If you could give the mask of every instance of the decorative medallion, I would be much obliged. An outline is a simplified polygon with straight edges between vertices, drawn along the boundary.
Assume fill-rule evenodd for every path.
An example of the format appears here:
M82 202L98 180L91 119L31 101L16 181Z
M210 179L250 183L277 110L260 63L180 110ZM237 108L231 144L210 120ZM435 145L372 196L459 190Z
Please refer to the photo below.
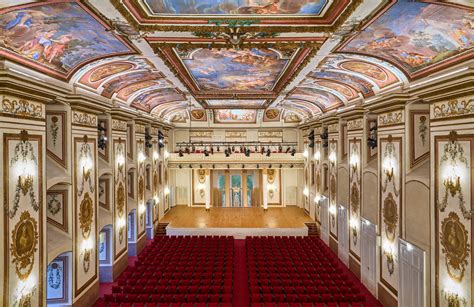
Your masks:
M279 118L280 114L280 110L279 109L271 108L273 109L269 109L265 110L265 119L269 120L270 121L277 120Z
M28 211L21 212L20 221L15 226L12 232L11 243L10 249L12 258L12 262L15 266L17 275L20 280L24 280L28 278L34 266L34 258L35 254L38 249L38 238L39 240L37 221L32 217Z
M124 212L125 204L125 190L124 186L122 182L121 181L118 185L117 192L117 196L116 200L117 204L117 212L119 217L123 216Z
M205 182L205 178L206 174L205 170L201 169L199 169L198 172L198 179L199 183L204 184Z
M58 196L58 194L51 194L51 198L48 202L47 204L48 212L52 214L50 215L56 215L61 209L62 204L61 203L57 198Z
M394 242L396 238L396 230L398 222L398 207L396 202L391 192L390 191L384 201L383 209L382 209L385 232L386 237L389 241Z
M458 215L454 212L450 212L448 216L442 221L440 237L442 247L442 252L445 256L446 267L448 275L457 282L461 282L464 276L466 268L469 264L468 259L470 248L468 241L468 233L463 223L461 223Z
M267 179L269 184L273 184L275 180L275 170L273 169L267 169Z
M84 239L88 239L92 229L92 225L94 214L94 209L93 202L91 198L87 192L86 192L82 201L80 205L79 217L80 227L82 231L82 235Z
M205 119L205 110L201 109L195 109L191 111L191 115L193 120L201 120Z

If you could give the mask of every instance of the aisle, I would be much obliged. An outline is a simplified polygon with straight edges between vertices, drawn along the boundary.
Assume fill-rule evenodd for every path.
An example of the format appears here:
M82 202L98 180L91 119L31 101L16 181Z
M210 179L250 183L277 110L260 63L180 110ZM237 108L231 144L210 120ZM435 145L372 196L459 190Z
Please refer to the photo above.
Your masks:
M248 283L248 277L246 263L246 249L245 240L234 240L234 251L235 255L234 260L234 276L233 299L233 307L245 307L250 306L250 301Z

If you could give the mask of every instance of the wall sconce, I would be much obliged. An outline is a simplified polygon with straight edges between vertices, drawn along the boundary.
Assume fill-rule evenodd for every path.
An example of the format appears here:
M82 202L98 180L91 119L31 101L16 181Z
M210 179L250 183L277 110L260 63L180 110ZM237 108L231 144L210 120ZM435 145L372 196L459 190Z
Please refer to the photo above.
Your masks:
M319 204L320 199L321 201L321 196L319 194L315 194L317 195L314 197L314 202L317 204Z
M352 231L352 235L353 243L356 244L357 244L358 233L359 223L358 219L354 218L351 218L350 221L350 227Z
M448 307L456 307L465 306L467 303L466 299L464 298L459 294L452 291L448 289L444 289L443 291L442 289L442 294L447 302L448 302Z
M444 179L443 184L446 190L449 191L452 197L455 197L456 194L461 191L460 176L456 175L455 171L453 168L453 173L450 175L449 175Z
M159 155L157 151L154 151L153 154L153 160L156 161L159 159Z
M31 300L36 293L37 287L36 288L37 283L36 279L34 276L34 274L30 274L26 280L20 280L16 291L17 292L16 296L16 300L18 303L19 301L18 306L32 306L31 301Z
M125 158L123 154L119 154L116 159L118 167L120 168L124 166L123 165L125 164Z
M124 231L126 224L125 218L121 217L123 218L119 218L117 222L117 227L119 231L119 240L121 244L123 240L123 238Z
M383 166L383 170L389 182L392 181L394 174L394 170L393 163L391 158L386 158L384 161Z
M170 193L170 189L167 187L165 187L164 192L165 195L169 195Z
M389 240L385 240L383 244L383 251L386 258L387 264L387 268L389 272L390 276L391 275L394 273L395 262L394 264L395 259L393 243L388 241Z
M84 240L82 243L83 265L84 272L88 272L90 268L91 259L91 255L93 247L94 247L94 243L91 238L88 239Z
M321 155L319 150L315 152L313 156L313 159L318 162L320 161L320 155Z
M155 196L154 198L155 204L159 204L160 203L160 199L159 196Z
M303 191L303 195L307 197L309 196L309 191L308 187L305 187Z
M168 150L165 150L164 153L164 158L167 159L168 159L169 155L169 154Z
M83 158L81 162L82 166L83 178L83 180L89 180L90 178L91 172L93 168L93 163L92 159L88 156L84 158Z
M138 153L138 161L139 163L143 163L144 162L146 158L144 153L141 151Z
M28 193L28 192L33 186L34 173L34 169L32 166L31 167L27 161L24 161L22 167L18 180L19 180L19 186L24 196Z
M141 203L138 208L139 212L140 215L144 214L146 210L146 206L142 203Z
M306 158L307 158L309 154L307 149L306 148L303 152L303 156Z
M334 166L336 162L336 153L333 151L332 151L329 156L329 158L328 156L330 162L333 167L334 167Z
M329 208L329 213L334 216L335 215L337 210L336 211L336 207L335 205L331 205Z
M354 154L352 154L350 158L350 164L354 173L357 171L359 159L358 155Z

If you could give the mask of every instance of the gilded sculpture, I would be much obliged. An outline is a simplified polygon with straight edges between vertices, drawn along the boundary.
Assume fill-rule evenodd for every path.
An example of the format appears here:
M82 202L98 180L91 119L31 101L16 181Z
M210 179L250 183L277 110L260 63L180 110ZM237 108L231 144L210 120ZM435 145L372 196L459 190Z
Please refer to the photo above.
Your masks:
M12 233L10 250L12 258L12 262L15 266L16 273L20 280L24 280L28 278L34 266L35 254L38 249L38 240L39 238L37 221L32 217L28 211L25 211L21 213L20 219L13 229Z

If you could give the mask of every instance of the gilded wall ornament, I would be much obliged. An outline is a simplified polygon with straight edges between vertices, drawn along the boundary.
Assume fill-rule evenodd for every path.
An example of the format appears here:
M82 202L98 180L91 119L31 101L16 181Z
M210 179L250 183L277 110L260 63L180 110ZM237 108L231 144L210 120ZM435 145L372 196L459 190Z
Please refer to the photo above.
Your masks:
M91 146L88 142L87 134L84 137L84 141L81 145L79 157L79 161L83 164L81 169L82 173L82 181L78 189L78 196L81 197L84 192L85 186L87 184L91 192L94 192L95 188L93 183L93 179L91 175L94 166L93 163L93 158ZM84 165L88 163L90 165Z
M144 180L142 176L140 176L138 180L138 196L139 204L145 203L144 202L145 194L144 196L145 187Z
M448 205L448 197L454 198L457 196L460 208L464 218L471 219L471 215L473 214L473 210L469 210L466 206L461 184L460 183L460 177L458 173L458 168L460 167L469 168L469 161L465 156L463 147L457 139L457 134L455 131L451 131L449 140L450 141L443 146L443 152L440 158L438 169L443 169L445 164L447 164L446 168L451 170L451 174L443 181L444 193L441 202L437 199L437 206L442 213Z
M468 260L470 249L468 233L463 223L461 223L458 215L454 212L450 212L448 216L442 221L441 226L440 240L442 247L442 253L444 253L447 272L449 276L457 282L461 282L464 276L466 268L469 264Z
M199 183L204 184L206 177L205 179L206 174L205 170L201 169L199 169L198 172L198 179Z
M273 169L267 169L267 180L269 184L273 184L275 180L275 170Z
M398 111L394 111L382 114L378 116L378 126L380 127L387 126L396 125L404 123L404 113L403 109Z
M386 193L389 183L392 183L395 196L398 197L400 192L398 188L395 180L395 176L394 169L396 166L395 164L399 162L396 156L396 149L395 145L392 141L391 136L389 136L389 141L386 143L382 159L383 166L382 164L384 178L383 183L382 191Z
M124 184L121 182L118 184L116 201L117 207L117 213L119 217L122 217L124 215L125 203L125 191Z
M92 250L90 249L88 249L83 252L84 253L83 262L83 269L86 274L88 272L90 268L91 258Z
M398 222L398 206L391 192L390 191L385 199L382 211L386 238L393 243L396 239L396 230Z
M113 119L112 122L112 129L115 130L126 131L127 129L127 123L126 121L122 121L117 119Z
M12 258L12 263L15 265L16 273L20 280L24 280L28 278L33 268L35 254L38 249L38 238L39 240L37 221L32 217L28 211L25 211L21 213L20 219L12 232L10 250Z
M97 122L97 116L92 114L82 112L78 111L73 111L72 119L72 123L75 124L80 125L93 127L97 127L98 123Z
M5 96L2 101L2 112L12 114L10 115L18 116L36 118L44 118L43 109L42 105L39 103L32 102L14 97L6 98Z
M351 216L358 220L359 218L359 206L360 194L358 184L355 182L352 183L350 199ZM357 227L352 227L352 236L353 244L357 246L358 237Z
M79 218L80 226L82 233L82 235L84 239L88 239L90 235L92 229L92 225L94 214L94 208L93 201L90 196L88 192L86 192L82 201L80 205Z
M469 98L455 99L445 102L437 103L433 105L433 118L436 119L456 117L474 114L474 98Z
M35 186L34 185L35 177L32 173L32 168L34 168L37 173L38 165L38 160L35 154L35 149L32 143L28 139L28 132L24 129L21 133L21 138L19 143L17 143L14 149L13 155L9 162L10 169L16 168L20 170L21 173L19 174L15 189L15 192L12 209L9 209L8 204L4 203L5 209L8 213L10 218L13 218L19 208L19 204L21 197L24 197L28 194L32 208L37 212L39 209L39 204L34 190Z
M57 199L58 195L59 194L52 194L52 196L50 200L49 200L47 204L48 212L52 214L52 215L56 215L61 209L62 205L60 201Z

